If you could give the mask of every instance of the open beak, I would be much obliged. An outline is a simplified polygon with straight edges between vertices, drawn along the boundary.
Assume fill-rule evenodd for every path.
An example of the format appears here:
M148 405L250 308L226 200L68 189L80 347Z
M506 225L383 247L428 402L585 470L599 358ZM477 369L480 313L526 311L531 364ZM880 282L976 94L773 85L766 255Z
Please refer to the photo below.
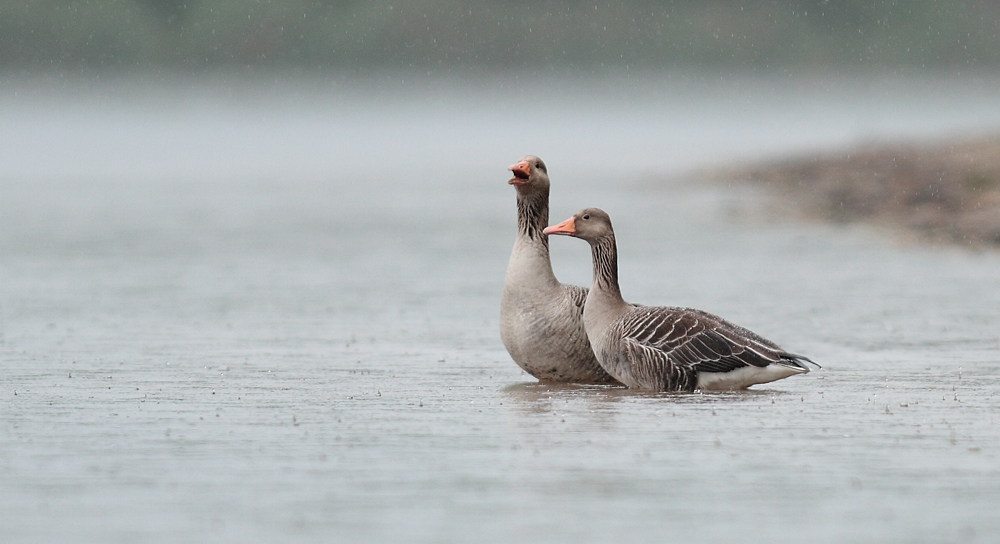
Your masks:
M555 234L560 235L575 235L576 231L575 228L575 217L570 217L570 218L554 226L547 227L543 231L544 234L549 235Z
M525 185L530 177L530 164L526 161L521 161L507 168L514 173L514 177L508 181L509 184L517 186Z

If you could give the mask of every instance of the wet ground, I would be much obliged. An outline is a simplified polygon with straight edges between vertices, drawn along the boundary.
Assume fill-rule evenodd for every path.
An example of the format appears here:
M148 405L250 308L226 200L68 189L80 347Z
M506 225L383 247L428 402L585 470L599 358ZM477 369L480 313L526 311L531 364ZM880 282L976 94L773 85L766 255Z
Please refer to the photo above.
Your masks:
M0 527L8 542L261 541L607 541L625 534L640 541L845 542L993 542L1000 525L1000 254L902 242L863 228L801 223L765 214L760 192L686 180L656 184L654 173L744 155L839 144L874 133L943 132L1000 122L992 86L971 81L950 91L910 85L800 82L798 89L759 81L726 87L696 79L639 89L653 104L610 102L599 88L567 102L557 92L515 92L512 104L490 107L497 90L447 100L447 90L424 87L417 107L381 95L319 86L301 94L266 86L250 98L203 89L158 101L109 88L24 96L29 84L5 82L0 223ZM824 369L743 392L675 395L535 384L509 360L497 336L499 293L514 228L514 202L505 167L528 151L546 159L553 179L553 221L595 204L611 213L619 239L622 288L627 299L645 303L694 306L720 314L824 365ZM552 240L556 271L565 281L589 282L589 251L578 239ZM904 100L885 101L893 85L911 90ZM538 119L534 133L513 121Z
M897 142L890 145L866 145L803 156L787 157L751 166L726 168L716 174L720 181L740 183L754 182L766 185L783 198L785 208L793 207L804 216L839 222L862 222L883 227L929 241L948 242L976 249L1000 249L1000 136L967 139L947 138L942 143L917 145Z

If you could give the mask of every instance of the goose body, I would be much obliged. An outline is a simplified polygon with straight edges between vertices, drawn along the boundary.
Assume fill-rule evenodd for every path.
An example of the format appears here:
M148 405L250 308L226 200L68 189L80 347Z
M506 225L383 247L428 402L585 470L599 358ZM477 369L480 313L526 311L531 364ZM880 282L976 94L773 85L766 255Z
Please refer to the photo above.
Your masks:
M594 280L584 308L584 325L599 362L607 372L630 388L663 391L692 391L698 389L740 389L808 372L810 359L786 351L767 339L715 315L691 308L642 306L626 303L621 296L618 280L616 243L609 216L601 210L593 208L583 210L561 224L545 229L546 234L563 234L581 238L591 243L594 272Z
M511 358L524 370L541 381L592 384L606 384L617 383L599 364L592 350L583 323L583 313L588 289L559 283L552 270L549 256L548 237L543 232L548 220L549 181L544 163L536 157L528 156L509 168L515 173L509 183L517 188L518 229L504 281L500 310L500 336Z

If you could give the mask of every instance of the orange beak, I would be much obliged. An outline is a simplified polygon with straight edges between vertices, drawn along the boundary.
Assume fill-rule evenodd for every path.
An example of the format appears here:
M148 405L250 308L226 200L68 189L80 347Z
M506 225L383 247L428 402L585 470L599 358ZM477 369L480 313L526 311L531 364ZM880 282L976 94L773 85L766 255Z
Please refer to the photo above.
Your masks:
M521 161L507 168L514 173L514 177L508 181L509 184L519 186L526 184L530 176L530 164L526 161Z
M576 231L575 228L575 217L570 217L570 218L554 226L547 227L543 231L544 234L549 235L555 234L560 235L575 235Z

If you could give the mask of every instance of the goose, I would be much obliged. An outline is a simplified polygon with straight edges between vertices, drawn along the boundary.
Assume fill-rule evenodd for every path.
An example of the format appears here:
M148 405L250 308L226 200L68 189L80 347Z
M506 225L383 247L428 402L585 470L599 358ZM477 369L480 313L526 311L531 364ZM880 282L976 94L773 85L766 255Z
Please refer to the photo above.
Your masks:
M542 232L548 223L549 180L545 163L537 156L526 156L510 167L513 177L507 182L515 187L517 196L517 232L504 281L500 309L500 336L506 349L516 364L542 382L565 382L585 384L614 384L618 383L599 364L591 348L583 323L583 311L588 289L559 283L552 270L549 254L548 237Z
M659 391L691 391L709 389L743 389L752 385L766 383L809 371L808 363L819 366L806 357L785 351L774 343L744 328L729 322L720 317L697 309L674 307L653 307L627 303L623 300L619 286L616 241L610 218L603 210L588 207L561 223L542 230L547 235L566 235L586 240L592 247L593 283L585 304L583 318L586 332L599 362L615 378L630 388Z

